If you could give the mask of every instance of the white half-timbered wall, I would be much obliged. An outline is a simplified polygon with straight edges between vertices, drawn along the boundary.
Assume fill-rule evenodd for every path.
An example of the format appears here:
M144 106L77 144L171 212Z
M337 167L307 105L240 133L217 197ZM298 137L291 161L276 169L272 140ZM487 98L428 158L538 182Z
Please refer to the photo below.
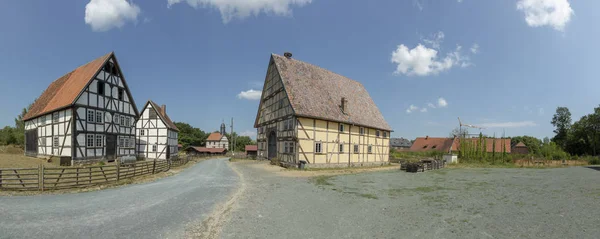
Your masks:
M33 134L33 135L25 133L30 137L37 134L37 139L35 145L26 144L25 150L27 155L32 156L53 156L70 157L72 154L72 119L72 113L71 109L65 109L25 121L25 131Z
M146 158L147 160L154 159L166 159L170 158L178 153L178 132L168 128L165 122L161 119L156 110L152 106L152 104L147 104L143 110L136 124L137 132L136 131L137 145L137 154L142 157Z
M74 159L84 159L113 158L113 155L107 155L107 143L116 144L114 157L118 157L128 155L135 155L135 121L137 117L134 107L130 98L130 94L124 84L119 67L109 68L115 65L112 57L80 95L74 106L76 135L74 142L76 148L75 151ZM116 137L115 142L107 142L107 136ZM103 85L104 89L100 89Z
M206 146L208 148L222 148L229 149L229 144L228 140L226 136L222 136L221 140L219 141L207 141Z

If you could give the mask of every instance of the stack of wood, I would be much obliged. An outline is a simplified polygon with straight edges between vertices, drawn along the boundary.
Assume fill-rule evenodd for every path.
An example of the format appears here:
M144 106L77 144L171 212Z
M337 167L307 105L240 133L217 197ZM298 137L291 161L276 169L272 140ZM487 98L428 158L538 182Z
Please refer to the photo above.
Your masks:
M418 171L424 172L429 170L433 170L440 169L445 167L445 161L441 160L429 159L423 159L418 162L412 163L402 163L400 169L407 172L420 172Z

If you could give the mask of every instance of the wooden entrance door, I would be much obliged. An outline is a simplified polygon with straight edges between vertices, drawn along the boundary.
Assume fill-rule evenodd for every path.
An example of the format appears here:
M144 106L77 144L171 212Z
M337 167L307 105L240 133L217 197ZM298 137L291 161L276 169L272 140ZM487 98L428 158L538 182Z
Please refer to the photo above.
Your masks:
M34 130L30 130L26 131L25 136L25 143L26 155L31 156L36 156L38 151L38 134L37 129L32 129Z
M171 146L167 145L166 146L166 159L170 159L170 150Z
M117 139L117 135L113 135L111 134L106 136L106 158L109 160L115 159L116 157Z
M273 130L269 135L268 140L268 158L269 160L273 158L277 157L277 139L276 134Z

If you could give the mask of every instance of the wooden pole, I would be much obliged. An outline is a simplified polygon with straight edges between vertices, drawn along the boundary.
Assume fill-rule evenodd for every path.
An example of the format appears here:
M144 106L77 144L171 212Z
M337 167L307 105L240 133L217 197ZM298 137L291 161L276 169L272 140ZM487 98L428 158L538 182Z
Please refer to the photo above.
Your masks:
M92 169L90 166L89 171L89 184L93 183L92 182Z
M79 168L76 168L76 184L79 185Z
M40 175L39 180L39 184L41 191L44 191L44 168L43 164L40 164L40 168L41 170L39 172Z
M117 181L119 181L120 177L120 168L119 163L120 162L116 161L116 167L117 177Z
M0 170L0 189L2 186L2 170Z
M156 164L156 159L154 159L153 163L152 174L155 174Z

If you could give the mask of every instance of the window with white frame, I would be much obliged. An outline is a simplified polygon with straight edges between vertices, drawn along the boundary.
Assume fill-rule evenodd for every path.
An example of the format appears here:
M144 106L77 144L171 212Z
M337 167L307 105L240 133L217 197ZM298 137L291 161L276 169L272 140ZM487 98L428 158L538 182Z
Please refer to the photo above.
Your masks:
M103 123L103 112L96 112L96 122L99 123Z
M54 123L58 123L59 121L59 113L57 112L53 114L53 121Z
M144 129L140 129L140 135L143 136L145 135L145 131L147 130Z
M94 147L94 135L90 134L88 134L87 137L87 147Z
M360 145L356 144L354 146L354 153L359 153L359 146Z
M284 153L288 153L288 142L284 142Z
M386 138L387 138L387 133L385 130L383 133L383 137Z
M360 127L359 131L360 135L364 135L364 127Z
M367 149L367 150L369 154L372 153L372 145L369 145Z
M340 132L344 132L344 124L340 123L339 126L339 130Z
M322 142L315 142L315 153L322 153Z
M120 118L118 114L115 114L113 118L113 123L118 125L119 124L119 120Z
M152 145L152 152L156 152L157 150L157 145L155 144L156 145Z
M294 142L290 142L289 145L289 153L294 153L294 149L295 147Z
M101 135L96 135L96 147L103 147L103 136Z
M59 138L58 136L54 136L53 139L53 147L59 147Z
M94 122L95 112L92 110L88 110L87 119L88 122Z
M126 140L122 137L120 137L119 140L119 147L124 147L125 143L124 141Z
M125 117L124 116L120 116L120 124L124 126L125 124Z
M376 132L376 137L379 137L380 136L380 132L378 129Z
M344 152L344 144L342 143L343 144L339 144L339 152Z

